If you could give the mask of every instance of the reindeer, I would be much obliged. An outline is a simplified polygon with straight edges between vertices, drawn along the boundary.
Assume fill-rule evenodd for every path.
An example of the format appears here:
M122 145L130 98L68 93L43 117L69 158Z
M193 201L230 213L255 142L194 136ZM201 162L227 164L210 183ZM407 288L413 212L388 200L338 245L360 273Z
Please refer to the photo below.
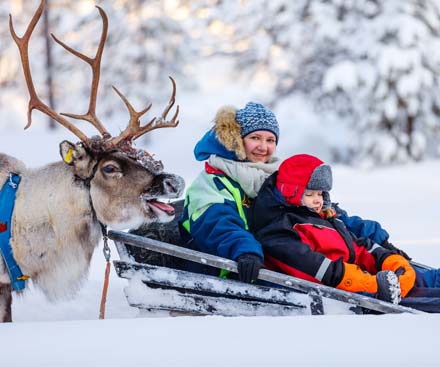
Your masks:
M27 129L31 124L31 116L34 109L46 114L73 133L80 140L77 144L66 141L60 143L61 162L53 163L39 169L28 169L22 162L8 155L0 154L0 189L3 183L7 185L12 173L19 175L21 179L17 192L11 223L3 223L3 226L12 225L10 242L14 259L24 275L30 277L35 285L40 288L51 301L73 296L86 276L94 248L98 245L103 227L108 226L119 229L139 227L142 223L171 221L174 216L174 208L158 200L180 197L184 187L183 179L177 175L164 173L162 162L155 160L148 152L137 149L132 145L133 140L155 129L178 126L179 105L172 119L167 120L167 115L175 104L176 84L170 76L173 88L171 97L161 116L153 118L147 125L141 126L140 118L151 108L151 104L139 112L135 110L124 95L114 87L113 88L126 105L130 116L127 128L114 138L96 116L96 103L100 74L100 65L108 28L108 19L104 10L97 6L102 20L102 33L95 57L91 58L70 47L52 35L53 39L68 51L91 66L92 79L88 112L82 115L55 112L38 97L32 78L28 54L29 39L45 8L46 0L42 0L23 36L19 37L15 32L11 15L9 22L12 37L18 47L25 78L30 96ZM5 264L0 255L0 322L11 321L12 284ZM101 135L89 138L67 118L85 120L94 126Z

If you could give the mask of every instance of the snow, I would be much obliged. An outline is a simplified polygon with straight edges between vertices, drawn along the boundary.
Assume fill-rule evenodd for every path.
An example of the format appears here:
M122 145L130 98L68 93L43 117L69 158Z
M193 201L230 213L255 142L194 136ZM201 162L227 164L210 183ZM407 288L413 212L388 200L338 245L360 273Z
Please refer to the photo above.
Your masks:
M32 285L22 296L14 295L13 312L15 323L0 325L1 365L10 366L116 366L216 366L234 365L247 366L289 366L293 365L316 366L380 365L399 366L437 366L440 355L440 342L437 331L440 327L440 315L331 316L253 317L171 317L166 314L139 313L137 309L129 307L124 294L127 281L119 278L111 271L105 321L98 319L105 264L101 246L94 254L88 278L75 299L51 303ZM391 234L391 241L408 252L419 262L440 266L440 232L436 203L440 195L440 187L437 180L440 162L435 160L416 164L394 166L372 170L334 165L334 187L332 199L341 203L342 207L351 213L380 221ZM182 111L182 124L171 135L174 140L168 143L179 149L179 160L175 156L175 151L155 140L148 143L148 148L164 161L165 170L181 174L187 182L194 178L201 166L192 160L191 146L203 130L197 121L206 124L197 110ZM57 159L58 142L68 137L68 132L58 131L55 135L33 126L27 131L9 128L0 131L0 139L3 151L23 159L31 166L37 166ZM191 97L187 94L180 102L183 107ZM112 258L117 259L117 252L111 242ZM280 111L279 118L284 123L288 115ZM292 153L285 148L282 157ZM213 105L208 103L211 115Z
M355 89L358 84L358 80L356 66L352 62L348 61L344 61L330 67L325 75L323 82L323 88L325 92L331 92L337 90L338 87L348 92L353 89Z
M101 244L94 254L88 276L78 294L73 299L50 303L31 283L23 295L14 294L13 311L14 324L0 324L0 366L16 367L29 366L60 367L180 366L238 366L242 367L277 366L438 366L440 357L440 315L326 316L256 317L170 317L167 313L157 314L141 313L128 305L124 292L128 282L111 271L106 308L106 320L98 320L99 309L105 266ZM372 169L334 165L334 187L331 198L351 214L377 220L390 232L392 242L406 251L418 262L440 267L440 231L438 209L440 160ZM152 132L148 139L140 139L137 145L155 154L155 158L163 161L166 171L181 175L189 184L202 168L201 162L195 162L192 152L195 143L210 126L216 110L222 105L231 104L240 107L253 96L265 93L231 83L228 67L223 64L201 61L194 65L200 86L199 92L188 89L178 80L177 100L181 107L180 124L177 129L163 129ZM77 140L64 129L49 134L43 127L44 118L34 112L34 123L28 131L21 131L26 123L26 98L3 88L0 97L3 108L0 113L0 150L24 161L33 168L59 159L58 145L63 139ZM330 146L346 145L352 139L348 132L342 132L329 114L310 114L311 106L304 100L291 98L278 105L276 112L281 126L281 137L278 153L281 158L297 153L317 154L325 160L331 159ZM346 63L334 71L331 86L354 87L356 75ZM399 65L412 62L407 53L403 56L396 50L387 54L388 60L381 58L378 67L387 72ZM435 85L419 72L402 87L407 95L418 85ZM328 9L319 13L322 19L323 33L334 36L339 34L334 22L325 23ZM396 143L384 138L381 144L374 135L382 154L392 156ZM422 36L415 26L401 34L407 45ZM112 132L116 133L125 124L115 118L110 122ZM66 87L66 92L74 105L80 100ZM109 104L122 103L116 99L108 93ZM111 242L112 259L118 259L115 247ZM87 124L78 122L78 126L89 134ZM439 60L439 52L433 47L431 53ZM168 93L170 87L165 80L163 90ZM257 50L268 50L266 43ZM431 23L439 20L431 14ZM298 38L294 30L288 34ZM10 63L16 63L16 53ZM86 103L83 97L80 106ZM124 115L121 121L129 120Z
M95 321L73 321L58 323L41 323L32 327L26 324L2 325L3 331L7 338L8 349L2 342L2 366L43 366L48 367L71 366L177 366L183 367L206 366L214 367L235 366L248 367L287 366L395 366L438 366L438 334L434 323L439 317L425 316L395 316L377 317L373 316L353 317L348 316L318 317L301 316L293 318L273 317L252 318L190 317ZM418 344L419 335L426 335L425 344ZM417 330L417 338L408 334L410 330ZM409 343L415 344L409 349ZM23 339L27 341L24 346Z

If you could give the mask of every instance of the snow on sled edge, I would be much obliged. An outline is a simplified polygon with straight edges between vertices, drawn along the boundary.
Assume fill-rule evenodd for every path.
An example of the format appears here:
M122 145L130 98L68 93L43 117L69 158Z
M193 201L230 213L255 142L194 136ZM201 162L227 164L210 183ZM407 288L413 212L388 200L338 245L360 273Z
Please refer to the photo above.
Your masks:
M410 313L415 314L423 312L414 309L388 303L369 297L339 290L315 283L264 269L260 271L259 279L274 284L274 288L251 285L236 281L159 266L135 263L129 254L126 245L143 248L152 251L234 272L237 272L236 263L231 260L203 253L153 239L119 231L109 231L109 237L115 242L122 261L114 261L115 268L119 276L130 280L125 292L129 304L140 309L174 311L178 313L201 315L247 316L279 316L313 314L311 315L366 313L384 314L391 313ZM274 299L268 299L267 294L278 294ZM285 289L279 288L280 284Z

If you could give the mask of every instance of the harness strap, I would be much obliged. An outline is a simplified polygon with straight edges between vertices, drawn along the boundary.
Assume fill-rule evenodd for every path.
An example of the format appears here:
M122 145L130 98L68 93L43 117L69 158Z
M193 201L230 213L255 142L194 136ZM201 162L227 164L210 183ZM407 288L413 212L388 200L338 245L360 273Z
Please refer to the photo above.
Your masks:
M93 166L92 171L90 176L86 178L82 178L78 176L76 176L77 178L78 179L84 183L85 185L86 186L90 188L91 182L91 181L94 177L97 171L99 163L100 163L100 159L98 159L97 163Z
M104 244L103 248L103 252L106 262L103 287L101 297L100 307L99 314L99 319L105 319L105 311L108 289L109 284L110 266L110 261L111 253L110 248L108 244L107 226L100 221L97 217L96 213L91 196L89 190L89 198L90 204L94 218L97 220L100 226ZM97 162L93 167L92 172L90 176L86 178L76 177L83 182L86 187L90 188L91 182L95 175L97 171L100 160L99 158Z
M108 241L107 226L100 222L99 222L102 232L104 245L103 250L104 256L106 260L106 265L104 277L104 281L102 293L100 306L99 319L105 319L105 309L109 282L110 266L110 253L111 255L110 249L108 245Z
M9 178L5 183L0 193L0 252L6 265L10 277L12 289L16 291L23 290L25 287L25 281L30 277L23 274L20 268L14 258L12 248L10 241L11 236L12 218L16 196L16 195L21 179L17 174L10 173Z

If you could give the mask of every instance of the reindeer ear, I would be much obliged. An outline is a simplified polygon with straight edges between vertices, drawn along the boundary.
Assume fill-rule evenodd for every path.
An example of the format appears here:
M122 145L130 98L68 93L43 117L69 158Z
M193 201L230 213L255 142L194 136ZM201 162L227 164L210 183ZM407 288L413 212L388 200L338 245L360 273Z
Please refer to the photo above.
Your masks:
M73 153L76 148L76 145L70 142L65 140L60 143L60 154L64 162L69 165L73 165Z
M64 141L60 143L60 154L63 160L67 165L72 166L75 174L77 176L84 179L89 177L93 172L93 168L97 161L81 144L74 144L68 141Z

